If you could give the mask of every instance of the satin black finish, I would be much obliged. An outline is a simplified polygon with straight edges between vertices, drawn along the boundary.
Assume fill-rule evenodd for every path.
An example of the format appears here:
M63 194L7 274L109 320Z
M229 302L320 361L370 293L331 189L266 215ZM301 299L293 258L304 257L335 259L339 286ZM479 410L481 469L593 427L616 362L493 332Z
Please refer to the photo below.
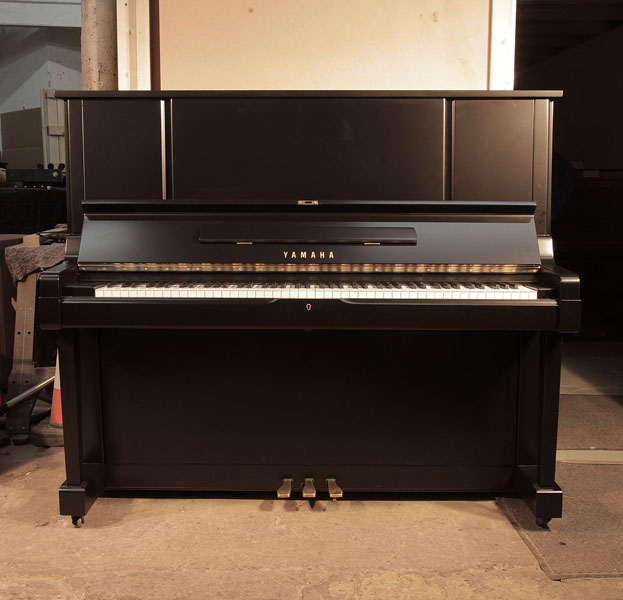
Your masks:
M462 223L461 218L428 216L428 220L412 221L406 216L384 220L353 214L327 217L313 217L279 214L254 215L254 235L263 230L262 244L252 245L210 243L201 239L216 221L219 225L219 234L224 239L249 240L240 224L249 220L243 216L220 215L216 218L212 217L151 214L148 218L139 213L113 217L94 215L85 217L83 235L78 262L85 267L92 263L283 263L320 262L324 264L355 263L480 264L515 265L540 265L534 221L530 216L519 217L483 216ZM417 244L386 244L384 238L380 246L366 246L362 243L342 243L332 232L345 229L371 232L368 240L373 241L379 230L408 228L417 233ZM309 256L320 249L326 253L321 261L301 257L301 250ZM306 238L314 243L284 242L281 238L292 235L302 240ZM318 238L318 230L321 226L328 240L323 244Z
M128 100L120 100L116 102L108 102L101 100L91 100L83 103L84 191L85 198L100 199L151 199L161 197L161 176L160 103L155 100L138 103Z
M537 206L536 232L547 235L549 227L552 101L560 92L358 92L210 92L62 93L58 96L68 98L69 116L68 152L74 171L70 194L70 234L81 232L82 203L97 200L163 200L175 204L223 204L313 201L326 204L346 202L420 202L470 200L481 202L534 202ZM111 155L118 159L113 172L108 167Z
M338 199L383 199L438 200L443 198L444 188L443 156L444 132L444 101L440 99L407 100L340 98L314 99L283 98L258 100L250 99L177 99L172 100L173 143L173 199L178 200L193 199L266 198L327 201Z
M520 201L533 196L533 172L534 105L530 102L499 100L464 100L456 103L454 119L453 180L453 199L477 201L486 198L497 198L501 201Z
M43 328L58 330L63 397L67 479L60 491L61 514L83 516L98 496L112 490L179 490L235 493L274 491L288 478L296 495L306 478L314 478L319 495L326 493L326 479L336 479L346 496L357 491L521 493L541 521L561 515L562 493L554 480L561 334L579 328L579 280L540 251L536 235L548 232L551 134L551 92L192 92L61 93L68 101L70 231L66 262L41 274L39 312ZM374 281L510 282L537 287L539 299L520 301L191 300L94 297L94 286L112 281L147 282L169 280L268 281ZM309 262L311 251L323 266L419 264L433 273L294 273L285 267ZM126 163L110 181L100 164L118 148ZM273 264L266 272L243 273L245 263ZM145 263L162 267L161 272L142 272ZM478 272L483 265L498 267L498 273ZM192 269L197 263L207 265L208 273Z

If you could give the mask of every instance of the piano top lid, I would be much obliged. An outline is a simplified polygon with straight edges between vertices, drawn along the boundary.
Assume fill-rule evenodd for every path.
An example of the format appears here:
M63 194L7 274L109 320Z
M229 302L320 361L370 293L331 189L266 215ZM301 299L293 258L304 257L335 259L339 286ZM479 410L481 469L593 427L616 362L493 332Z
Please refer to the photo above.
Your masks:
M414 98L477 99L498 99L541 98L550 99L562 97L562 90L442 90L438 91L420 90L270 90L212 90L208 91L190 90L111 91L91 90L55 90L55 97L63 99L89 99L128 98L162 99L183 98L393 98L397 99Z

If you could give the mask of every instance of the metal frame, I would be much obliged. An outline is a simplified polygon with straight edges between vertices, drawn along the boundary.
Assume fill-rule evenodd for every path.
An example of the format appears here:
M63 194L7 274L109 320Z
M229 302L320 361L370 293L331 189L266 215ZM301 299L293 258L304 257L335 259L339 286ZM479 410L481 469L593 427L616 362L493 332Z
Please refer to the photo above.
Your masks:
M17 290L12 369L9 376L8 387L8 398L11 399L28 390L38 383L54 374L54 368L44 367L35 367L33 360L33 355L35 328L35 313L39 273L30 273L24 281L17 282ZM36 399L36 397L27 399L8 410L6 418L6 434L12 439L13 443L25 443L29 440L31 415ZM39 236L25 236L24 245L39 245Z

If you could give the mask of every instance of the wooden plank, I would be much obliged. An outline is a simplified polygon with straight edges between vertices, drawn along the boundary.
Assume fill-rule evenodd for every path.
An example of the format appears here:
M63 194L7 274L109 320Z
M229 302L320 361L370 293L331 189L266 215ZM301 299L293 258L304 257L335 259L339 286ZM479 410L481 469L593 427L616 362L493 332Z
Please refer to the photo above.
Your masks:
M44 161L46 165L51 163L55 165L66 162L65 155L64 106L63 100L56 98L54 89L41 89L41 114L43 141Z
M118 71L118 90L131 90L131 59L130 55L131 51L130 6L132 0L117 0L117 49Z
M149 0L117 0L117 24L118 76L119 90L149 90L151 86L150 28L149 16L150 12Z
M51 136L60 136L64 135L64 131L63 127L55 125L48 125L47 130L48 135Z
M488 90L513 90L514 84L515 40L516 0L492 0L490 7L489 30L489 57L488 80Z
M150 46L150 13L149 0L135 0L136 28L136 89L143 90L149 90L151 87L151 69Z

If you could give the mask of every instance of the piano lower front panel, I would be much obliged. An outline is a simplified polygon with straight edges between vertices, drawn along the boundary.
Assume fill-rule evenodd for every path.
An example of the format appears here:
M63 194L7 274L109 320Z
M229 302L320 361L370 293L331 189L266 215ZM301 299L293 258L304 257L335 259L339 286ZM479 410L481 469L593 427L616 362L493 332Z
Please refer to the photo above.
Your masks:
M293 477L296 490L305 477L313 477L321 491L328 477L335 477L344 491L508 491L516 462L520 333L492 332L316 331L191 331L110 329L98 331L101 423L107 489L275 491L284 477Z
M458 301L326 300L312 301L301 299L280 300L240 299L217 300L133 299L115 298L67 297L62 300L60 318L65 328L103 328L120 327L135 328L216 329L293 330L310 329L333 330L338 329L361 330L447 330L556 331L558 327L559 306L555 299L521 300ZM40 300L41 310L53 315L58 309L58 304L49 305Z

